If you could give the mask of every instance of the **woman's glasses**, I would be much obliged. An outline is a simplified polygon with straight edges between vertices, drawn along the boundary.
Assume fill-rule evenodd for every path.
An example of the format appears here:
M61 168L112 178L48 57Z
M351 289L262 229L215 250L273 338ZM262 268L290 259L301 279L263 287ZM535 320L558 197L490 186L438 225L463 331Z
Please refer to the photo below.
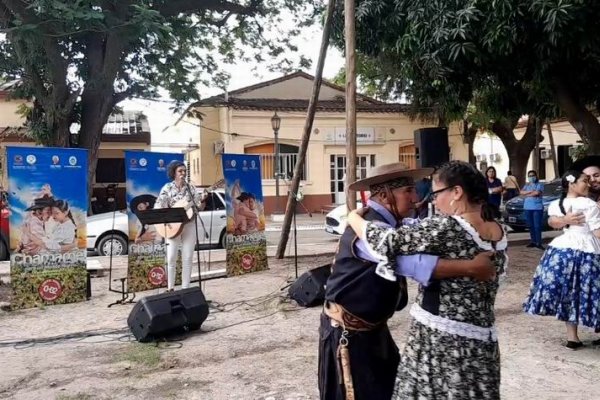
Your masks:
M430 193L429 198L430 201L434 201L437 199L438 195L445 191L452 189L454 187L446 187L432 192Z

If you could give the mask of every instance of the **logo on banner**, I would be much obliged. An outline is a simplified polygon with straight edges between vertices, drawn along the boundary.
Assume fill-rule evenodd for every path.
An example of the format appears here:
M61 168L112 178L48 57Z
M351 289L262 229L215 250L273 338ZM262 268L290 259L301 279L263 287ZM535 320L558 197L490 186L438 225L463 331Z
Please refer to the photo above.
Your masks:
M15 154L14 159L15 164L22 164L23 162L23 157L20 155L16 155Z
M141 167L145 167L147 164L147 160L144 158L140 158L139 163L139 164Z
M69 159L69 163L71 166L75 166L77 163L77 158L74 156L70 156Z
M230 165L231 163L231 167L235 168L236 166L236 160L231 160Z
M42 282L38 288L39 295L43 300L48 301L54 301L60 297L62 293L62 287L59 281L55 279L47 279Z
M31 165L35 164L36 160L36 159L35 155L27 155L26 159L27 163Z
M248 254L244 254L242 257L241 261L241 265L243 269L247 271L253 268L254 264L254 258L252 255Z
M151 269L148 273L148 280L151 284L155 286L159 286L163 284L165 280L165 273L164 268L160 266L156 266Z

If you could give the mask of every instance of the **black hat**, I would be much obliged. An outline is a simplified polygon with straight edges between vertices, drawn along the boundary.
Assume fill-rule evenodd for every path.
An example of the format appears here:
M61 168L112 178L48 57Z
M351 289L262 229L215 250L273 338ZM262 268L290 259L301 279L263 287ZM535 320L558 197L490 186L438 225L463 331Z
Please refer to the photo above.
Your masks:
M243 201L249 199L256 199L254 194L247 192L242 192L237 198L238 200Z
M137 211L137 206L142 203L149 203L149 208L153 208L156 200L156 196L149 194L143 194L133 198L130 202L130 210L135 214L137 214L138 210Z
M44 197L40 198L36 198L31 206L25 209L25 211L29 211L42 209L48 207L52 207L54 204L54 198L52 197Z
M578 171L582 171L587 168L593 166L600 168L600 155L590 155L592 156L587 156L583 158L576 161L572 164L570 169L573 169Z

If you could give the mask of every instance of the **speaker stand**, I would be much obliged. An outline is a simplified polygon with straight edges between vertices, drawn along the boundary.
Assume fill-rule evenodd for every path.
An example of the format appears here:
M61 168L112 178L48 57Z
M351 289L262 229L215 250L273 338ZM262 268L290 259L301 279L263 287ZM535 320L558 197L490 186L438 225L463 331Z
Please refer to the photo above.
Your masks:
M121 284L121 290L120 292L122 296L122 298L112 303L107 306L109 308L114 305L118 304L123 305L127 303L132 303L136 302L134 300L136 296L134 292L131 298L129 298L129 294L130 293L125 290L125 283L127 279L128 278L120 278Z

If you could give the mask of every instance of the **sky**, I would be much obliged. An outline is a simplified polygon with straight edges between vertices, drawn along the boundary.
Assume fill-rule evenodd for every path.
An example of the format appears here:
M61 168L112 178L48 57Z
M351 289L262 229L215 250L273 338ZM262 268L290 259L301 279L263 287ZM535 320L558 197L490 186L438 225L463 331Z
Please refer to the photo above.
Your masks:
M196 143L198 139L198 126L183 123L175 127L174 123L181 116L168 109L172 107L169 97L165 97L159 101L153 101L141 99L130 99L119 104L126 110L142 110L148 118L151 130L153 151L174 152L178 153L185 149L188 144ZM228 89L230 91L280 77L282 73L273 73L264 68L258 68L258 74L251 72L248 64L228 65L223 68L232 75ZM306 71L311 74L315 74L322 33L322 29L319 25L305 29L302 37L297 42L299 53L303 54L312 61L311 69ZM330 47L327 53L323 76L331 80L344 65L344 58L341 52L334 48ZM201 89L202 99L221 93L219 88L213 89Z

